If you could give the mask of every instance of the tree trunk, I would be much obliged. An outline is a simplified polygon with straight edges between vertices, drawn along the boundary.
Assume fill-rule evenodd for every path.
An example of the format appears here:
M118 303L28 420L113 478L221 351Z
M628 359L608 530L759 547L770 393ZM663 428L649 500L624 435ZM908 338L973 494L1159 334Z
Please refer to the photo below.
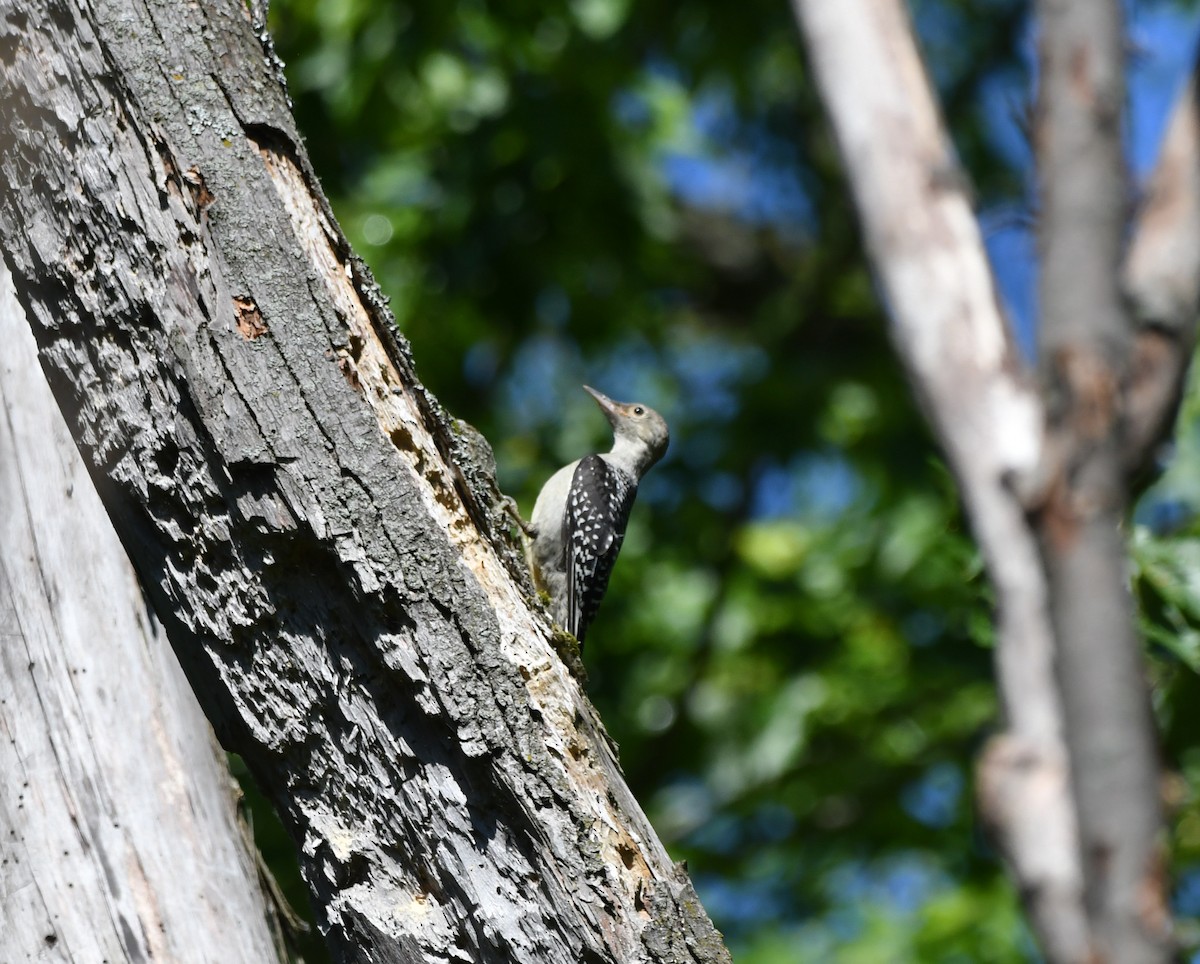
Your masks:
M554 652L551 626L530 598L506 532L486 442L446 415L415 379L409 354L371 278L350 252L320 192L289 114L276 65L237 0L185 5L173 0L103 0L87 5L0 0L0 130L8 132L0 163L0 234L52 388L181 663L224 745L241 753L295 838L318 916L337 959L345 961L697 962L729 959L683 872L673 864L622 781L614 751L578 681Z
M1041 209L1039 236L1041 253L1039 355L1047 413L1047 456L1044 494L1033 504L1047 577L1056 639L1056 667L1061 691L1094 960L1137 964L1168 961L1173 956L1170 911L1167 906L1156 738L1130 590L1124 522L1129 504L1129 465L1139 454L1127 400L1135 331L1120 285L1125 243L1128 193L1123 158L1123 131L1125 39L1119 0L1040 0L1040 78L1035 128Z
M256 861L236 813L234 785L209 727L137 585L137 581L38 367L34 342L5 270L0 269L0 572L0 889L0 959L6 962L132 960L260 964L278 959L268 922L272 917L259 886Z

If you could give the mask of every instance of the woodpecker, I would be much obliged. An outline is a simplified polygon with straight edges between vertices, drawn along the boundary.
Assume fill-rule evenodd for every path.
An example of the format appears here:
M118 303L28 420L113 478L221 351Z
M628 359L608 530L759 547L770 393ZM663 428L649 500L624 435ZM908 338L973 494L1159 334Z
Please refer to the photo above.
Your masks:
M558 470L543 486L534 507L530 528L533 540L532 567L535 585L549 594L553 618L582 644L606 590L624 535L640 479L665 454L669 439L667 423L657 412L640 403L620 403L587 386L583 386L599 405L613 428L614 442L611 452L589 455Z

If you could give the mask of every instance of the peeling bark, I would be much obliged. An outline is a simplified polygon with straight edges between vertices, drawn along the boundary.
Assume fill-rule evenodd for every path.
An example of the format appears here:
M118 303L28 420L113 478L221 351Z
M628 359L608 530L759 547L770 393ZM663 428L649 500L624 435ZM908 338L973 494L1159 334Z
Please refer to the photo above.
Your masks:
M578 682L553 652L550 625L527 595L516 554L507 539L485 441L446 414L415 378L409 353L365 268L351 253L320 193L273 72L241 3L178 4L175 0L102 0L86 5L0 0L0 235L51 386L193 687L224 744L241 753L295 837L322 928L341 961L704 962L729 959L682 870L673 864L622 780L615 753Z
M0 268L0 555L0 790L0 957L9 964L38 960L81 962L136 960L257 964L279 959L268 923L274 918L260 889L256 858L236 814L234 785L214 737L141 591L38 365L35 346L5 270Z

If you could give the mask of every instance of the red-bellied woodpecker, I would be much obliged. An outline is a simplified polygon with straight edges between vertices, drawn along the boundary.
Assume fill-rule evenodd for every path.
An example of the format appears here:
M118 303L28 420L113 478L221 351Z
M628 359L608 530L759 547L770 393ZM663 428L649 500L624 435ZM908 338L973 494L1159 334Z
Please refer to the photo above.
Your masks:
M531 522L533 541L532 566L535 585L549 594L553 618L582 643L607 588L612 569L620 549L640 478L664 455L669 441L667 424L657 412L642 404L616 402L586 385L613 427L614 443L611 452L587 456L558 470L544 485L535 504Z

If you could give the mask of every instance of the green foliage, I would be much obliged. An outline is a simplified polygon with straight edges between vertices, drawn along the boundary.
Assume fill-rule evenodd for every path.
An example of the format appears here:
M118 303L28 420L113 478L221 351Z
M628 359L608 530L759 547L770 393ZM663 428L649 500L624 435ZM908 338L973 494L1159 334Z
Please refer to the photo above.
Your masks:
M699 0L462 0L423 4L369 0L273 0L272 26L310 152L342 223L388 293L424 380L455 414L477 425L495 446L503 485L526 509L553 468L605 442L605 423L579 384L654 404L672 424L672 452L645 482L608 598L588 638L589 689L616 740L631 784L676 857L687 858L705 904L744 963L1024 961L1034 956L1013 893L976 825L971 804L972 758L994 723L989 595L952 490L890 349L834 150L807 77L787 2L704 3ZM914 6L961 155L986 203L1019 197L1023 177L995 155L979 94L985 81L1021 69L1013 58L1026 7L1015 0L928 0ZM1159 703L1171 735L1196 724L1182 694L1195 688L1200 646L1200 533L1190 542L1135 539L1148 636L1168 653ZM1177 834L1180 852L1200 861L1200 805L1188 800Z

